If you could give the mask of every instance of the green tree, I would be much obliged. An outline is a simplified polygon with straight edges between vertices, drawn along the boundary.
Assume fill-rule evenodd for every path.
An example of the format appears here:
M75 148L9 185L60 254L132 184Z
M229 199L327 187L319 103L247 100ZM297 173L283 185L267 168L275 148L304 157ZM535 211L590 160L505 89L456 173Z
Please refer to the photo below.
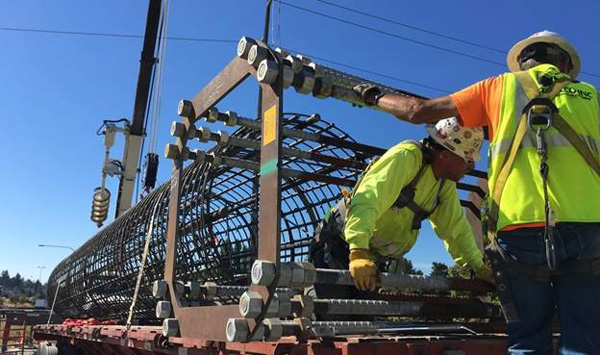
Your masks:
M430 276L437 276L448 277L449 271L449 269L447 265L441 262L433 262L432 265L431 269Z
M399 258L401 259L396 259L390 262L388 267L388 271L394 273L406 274L415 275L423 275L422 271L415 268L414 267L411 261L403 257Z

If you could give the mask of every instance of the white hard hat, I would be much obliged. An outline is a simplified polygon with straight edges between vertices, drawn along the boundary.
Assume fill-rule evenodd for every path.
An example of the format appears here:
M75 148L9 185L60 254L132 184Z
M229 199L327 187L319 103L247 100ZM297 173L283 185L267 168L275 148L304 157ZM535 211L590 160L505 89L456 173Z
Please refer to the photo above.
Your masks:
M577 77L581 68L581 64L579 56L576 50L571 46L567 40L555 32L547 31L540 31L517 43L512 47L507 56L507 64L511 72L520 71L519 61L519 57L522 51L528 46L535 43L544 43L555 44L567 53L571 60L572 67L567 74L573 79Z
M436 142L455 154L467 160L480 161L480 156L479 152L482 146L484 137L483 130L479 127L462 127L454 116L439 121L434 125L427 125L427 132Z

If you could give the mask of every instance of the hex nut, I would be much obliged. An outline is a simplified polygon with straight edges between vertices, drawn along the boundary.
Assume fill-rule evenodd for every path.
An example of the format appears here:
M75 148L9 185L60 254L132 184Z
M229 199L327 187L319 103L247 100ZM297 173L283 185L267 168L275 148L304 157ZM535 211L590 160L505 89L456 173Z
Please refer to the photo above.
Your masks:
M204 288L205 296L206 294L207 299L213 299L217 294L217 287L216 283L212 282L205 282L202 287Z
M226 325L226 336L228 341L233 342L242 342L246 341L250 331L249 326L246 319L236 318L230 318Z
M266 59L259 64L257 71L257 80L262 83L271 84L275 83L277 79L279 73L278 64L273 61Z
M293 298L294 301L299 302L301 306L301 310L300 313L294 313L295 318L296 317L311 317L314 311L314 305L313 298L307 295L295 295Z
M259 293L254 291L246 291L240 296L239 305L240 314L246 318L254 318L258 316L262 311L263 306L263 302L261 297Z
M194 157L194 162L197 164L203 164L206 160L206 153L203 151L198 149L194 149L190 155L193 155Z
M316 269L312 263L306 262L302 262L302 264L304 271L304 286L302 287L308 287L313 285L316 281L317 274Z
M191 118L195 115L194 111L193 104L191 101L185 100L180 100L178 104L178 106L177 111L179 116L184 117Z
M278 317L283 318L287 317L292 316L292 303L290 299L291 298L280 298L279 301L279 311L277 315Z
M296 91L299 93L303 94L307 94L312 93L313 89L315 85L315 78L305 71L304 72L304 78L302 82L301 86L295 86Z
M177 336L179 332L179 328L178 321L176 318L167 318L163 320L163 325L162 330L163 336L169 337L172 336Z
M217 130L217 134L219 137L219 144L225 146L229 144L229 139L230 137L228 133L224 131L219 130L218 132Z
M309 58L300 54L297 54L296 57L298 59L302 62L302 64L308 65L309 64L313 61Z
M207 127L200 127L196 132L196 136L200 142L207 142L210 140L212 131Z
M175 144L168 144L165 146L164 157L168 159L176 159L178 158L180 153L179 151L179 147Z
M275 52L279 53L282 58L284 58L288 56L289 56L289 52L288 52L283 49L279 47L276 47L275 50Z
M185 285L180 281L176 281L174 287L175 285L175 291L177 296L183 296L185 292Z
M155 298L162 299L166 297L168 290L168 283L164 280L157 280L153 282L152 293Z
M218 108L214 107L212 107L208 109L208 114L206 118L207 122L212 123L216 122L218 120L219 116L219 112Z
M261 61L268 58L269 54L269 51L265 48L261 46L257 45L253 45L250 49L248 53L247 60L248 64L254 67L255 68L257 68Z
M279 340L283 335L283 325L282 320L273 318L263 320L263 324L265 328L265 340L274 342Z
M200 283L198 282L190 281L186 283L186 288L188 295L189 299L199 299L202 295L202 287Z
M291 68L287 66L283 66L283 73L282 84L284 89L285 89L291 86L294 80L295 74L295 73Z
M234 126L238 124L238 116L236 112L232 111L226 111L225 113L228 117L226 122L224 123L228 126Z
M280 286L290 286L290 284L292 280L292 267L290 263L280 263L278 271L279 277L277 285Z
M251 275L251 279L253 284L267 286L271 285L275 279L276 275L276 270L275 263L269 261L257 260L252 264Z
M158 301L155 308L155 312L156 318L162 319L170 317L172 311L172 307L171 302L167 301Z
M237 50L237 56L241 58L246 59L248 55L248 53L251 47L257 43L254 39L244 36L243 36L238 43Z
M185 135L186 138L189 139L194 139L196 136L197 131L196 127L192 124L191 124L188 129Z
M267 317L277 317L279 313L280 303L279 297L276 295L274 295L271 300L268 307L267 311L265 315Z
M313 90L313 96L322 99L327 98L331 96L333 92L333 85L332 81L330 77L319 77L315 79L315 86Z
M290 66L294 73L299 73L302 71L303 67L302 61L291 55L289 55L284 59L289 62Z
M208 157L210 157L210 162L211 160L212 167L218 167L222 165L222 158L214 153L214 152L208 154Z
M183 123L175 121L173 121L171 126L170 133L173 136L178 137L182 137L185 133L185 126Z
M292 274L291 281L288 286L291 287L304 287L304 283L305 273L302 263L298 262L292 262L294 263L289 263L291 264L291 268Z

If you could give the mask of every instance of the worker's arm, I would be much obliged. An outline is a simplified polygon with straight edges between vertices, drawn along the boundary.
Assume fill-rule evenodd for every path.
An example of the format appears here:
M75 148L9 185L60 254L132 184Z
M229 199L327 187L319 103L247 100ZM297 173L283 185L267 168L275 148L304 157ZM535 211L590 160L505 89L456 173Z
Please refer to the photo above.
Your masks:
M403 187L410 182L417 172L420 166L422 157L419 148L410 144L399 144L390 149L371 166L362 179L353 196L344 228L344 236L351 249L369 249L369 243L379 217L393 205Z
M443 97L429 100L390 94L383 94L377 86L369 84L363 84L355 86L354 90L363 100L367 104L371 106L376 106L392 114L398 118L404 120L417 124L422 123L434 123L444 118L458 115L458 110L450 96Z
M421 162L422 156L418 147L411 144L400 144L390 149L376 162L371 166L362 179L353 196L344 228L344 236L350 246L350 262L349 269L354 281L355 286L360 290L375 290L379 282L377 267L373 261L369 251L369 243L376 227L376 223L380 216L392 206L401 190L415 175Z
M426 123L435 123L441 119L458 115L458 111L453 101L449 96L428 100L395 95L385 95L377 101L377 106L381 108L400 119L408 121L415 124Z
M437 235L444 241L446 248L456 263L470 268L476 271L480 269L483 265L483 256L481 252L477 247L471 227L468 222L459 201L455 183L450 181L446 181L440 195L440 203L431 216L430 219L432 226Z

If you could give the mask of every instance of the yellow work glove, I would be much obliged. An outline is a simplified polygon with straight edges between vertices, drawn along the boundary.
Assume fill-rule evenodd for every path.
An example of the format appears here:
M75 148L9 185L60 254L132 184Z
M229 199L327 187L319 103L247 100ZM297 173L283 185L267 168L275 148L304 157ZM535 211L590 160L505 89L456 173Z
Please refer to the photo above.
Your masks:
M374 262L370 260L370 255L368 250L364 249L352 249L350 252L350 260L349 269L354 281L355 287L360 290L365 291L375 291L379 282L378 270Z
M491 269L491 268L484 264L475 271L476 278L480 279L487 282L491 284L494 284L493 273Z

